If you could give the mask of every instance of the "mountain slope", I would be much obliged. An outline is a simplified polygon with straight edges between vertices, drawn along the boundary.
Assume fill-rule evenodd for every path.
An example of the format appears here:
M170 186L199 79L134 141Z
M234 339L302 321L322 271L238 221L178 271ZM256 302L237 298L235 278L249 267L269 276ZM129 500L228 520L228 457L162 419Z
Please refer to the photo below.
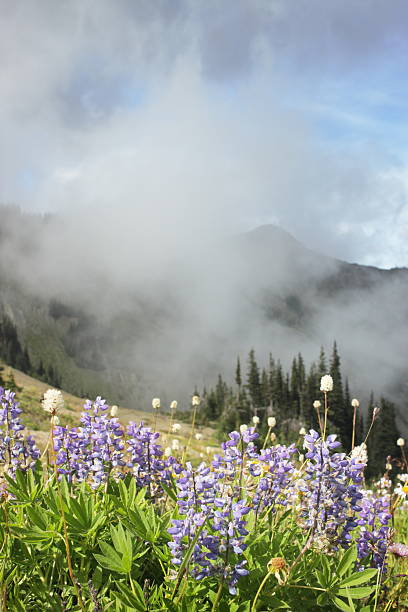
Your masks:
M105 251L104 244L98 251L98 257L80 258L74 247L67 252L55 248L54 235L62 226L49 218L22 221L19 216L0 233L0 316L7 316L16 328L22 348L27 348L33 372L44 371L43 378L51 371L61 387L80 395L103 395L110 399L140 407L154 395L169 400L188 396L195 385L210 385L218 372L230 367L238 353L245 356L252 347L266 356L270 352L288 363L300 350L307 360L314 359L321 345L329 346L337 339L353 392L365 397L373 387L377 393L386 393L400 403L400 420L405 420L408 358L405 336L408 320L408 269L385 270L348 263L318 254L306 248L281 228L265 226L248 233L191 248L182 244L176 253L159 252L158 259L149 260L150 251L145 252L141 267L137 251L127 253L125 271Z

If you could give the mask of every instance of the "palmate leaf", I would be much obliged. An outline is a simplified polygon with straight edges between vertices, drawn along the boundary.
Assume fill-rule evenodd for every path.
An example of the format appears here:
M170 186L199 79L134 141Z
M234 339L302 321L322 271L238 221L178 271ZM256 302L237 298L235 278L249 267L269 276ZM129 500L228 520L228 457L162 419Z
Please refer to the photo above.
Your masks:
M44 509L39 506L28 506L26 510L27 514L31 521L34 526L40 529L44 530L48 530L50 524L49 517L47 513Z
M356 545L353 545L345 552L337 568L337 575L340 577L344 576L352 565L354 564L357 559L357 549Z
M374 586L361 587L341 588L337 591L337 595L343 596L345 597L349 596L353 599L361 599L369 596L376 588L374 584Z
M119 590L119 592L115 592L115 595L118 600L128 606L133 610L144 612L146 611L146 603L144 597L143 591L141 587L137 582L133 582L133 586L134 592L126 585L118 582L116 586Z
M9 491L15 497L17 501L28 502L34 502L40 494L42 487L41 481L38 477L38 475L34 475L33 471L30 469L25 472L17 468L15 479L11 478L8 474L4 473L3 476L8 483L7 487Z
M115 549L118 553L121 553L123 557L132 560L133 554L133 548L130 533L124 530L120 522L117 527L111 526L110 531L112 539Z
M100 542L100 547L103 553L104 554L94 554L95 558L102 567L109 570L124 574L128 574L131 568L131 564L127 559L123 560L119 554L115 550L112 546L105 542Z
M338 587L347 587L360 585L370 580L379 573L377 569L367 569L360 572L357 572L346 578L342 580Z
M43 529L39 527L35 526L31 529L21 528L14 528L13 531L18 535L19 539L23 541L28 544L35 544L44 543L48 541L50 543L55 539L61 539L61 534L56 531Z
M354 606L351 607L348 603L338 597L333 597L332 600L336 607L344 612L355 612L355 610Z

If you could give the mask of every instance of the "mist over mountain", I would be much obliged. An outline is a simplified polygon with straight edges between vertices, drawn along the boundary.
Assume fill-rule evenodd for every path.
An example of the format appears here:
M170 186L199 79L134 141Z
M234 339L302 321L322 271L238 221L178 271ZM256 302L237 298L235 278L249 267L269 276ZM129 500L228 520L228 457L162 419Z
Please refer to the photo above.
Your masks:
M160 226L160 237L151 233L141 239L140 230L127 226L124 219L82 217L29 215L10 206L1 209L0 251L1 265L0 312L14 322L22 346L26 347L31 361L37 367L52 368L62 388L84 394L101 393L133 405L149 405L151 396L159 395L165 400L186 397L195 386L211 385L219 371L228 378L237 353L243 358L253 347L261 361L271 353L287 364L300 350L307 361L315 360L321 345L329 346L337 340L353 394L366 398L372 388L377 394L386 394L398 402L400 424L406 428L404 395L407 389L407 352L405 331L408 320L408 269L387 270L343 262L307 248L281 228L273 225L262 226L250 232L221 237L198 231L175 235Z

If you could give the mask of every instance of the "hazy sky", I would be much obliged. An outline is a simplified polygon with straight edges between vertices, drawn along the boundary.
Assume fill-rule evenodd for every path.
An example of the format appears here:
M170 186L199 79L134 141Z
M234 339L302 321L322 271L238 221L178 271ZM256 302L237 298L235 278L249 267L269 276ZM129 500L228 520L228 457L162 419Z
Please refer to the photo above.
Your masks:
M219 234L248 230L263 223L278 223L311 248L343 259L387 267L408 265L408 2L404 0L76 0L0 1L0 202L17 204L34 211L66 211L80 224L83 217L103 224L107 218L112 224L112 243L134 232L156 244L170 235Z

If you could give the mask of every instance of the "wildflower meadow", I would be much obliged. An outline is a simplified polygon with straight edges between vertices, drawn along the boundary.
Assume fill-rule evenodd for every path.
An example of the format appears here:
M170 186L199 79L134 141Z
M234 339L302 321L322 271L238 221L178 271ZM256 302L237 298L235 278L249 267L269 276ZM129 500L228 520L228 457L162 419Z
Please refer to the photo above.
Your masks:
M276 417L268 416L266 437L258 435L259 417L229 433L218 449L208 448L203 435L195 432L196 415L200 409L200 397L193 396L189 441L183 446L176 438L168 447L162 446L156 427L161 408L159 398L153 400L155 423L151 428L131 421L125 426L120 423L120 410L99 397L85 403L78 426L64 426L60 412L64 401L61 392L51 388L45 395L41 407L50 417L49 443L40 450L21 422L21 411L14 392L0 388L0 610L62 612L68 610L96 611L214 611L251 612L268 610L370 612L408 609L407 583L408 565L408 473L404 439L398 439L399 457L384 459L384 474L378 483L366 480L367 439L347 453L327 427L333 381L328 374L321 379L320 431L301 429L297 443L281 445L274 432ZM191 440L202 443L202 453L193 452ZM170 407L172 416L177 406L175 400ZM170 429L177 433L177 422Z

